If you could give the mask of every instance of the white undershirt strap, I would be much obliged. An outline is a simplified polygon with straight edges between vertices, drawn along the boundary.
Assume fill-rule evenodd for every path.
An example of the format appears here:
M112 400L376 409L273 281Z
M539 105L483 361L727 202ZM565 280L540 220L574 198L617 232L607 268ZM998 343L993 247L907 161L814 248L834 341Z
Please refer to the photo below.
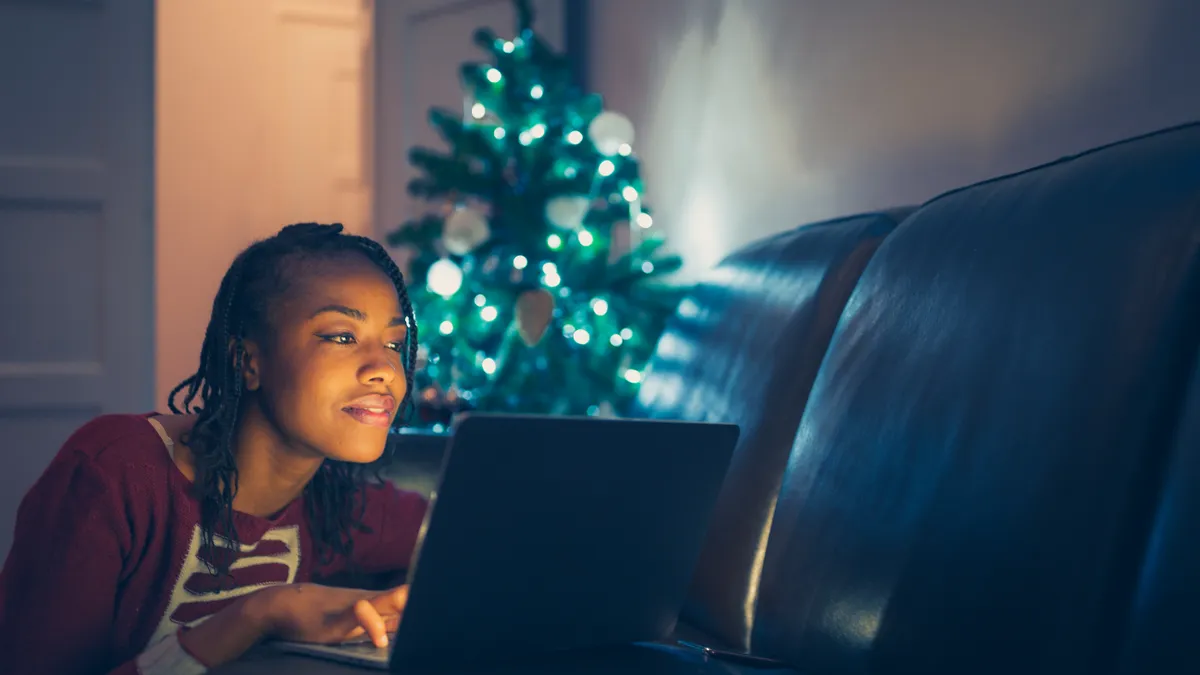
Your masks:
M167 433L165 429L157 419L153 418L147 418L149 422L154 428L163 442L172 460L174 460L175 450L175 446L174 442Z

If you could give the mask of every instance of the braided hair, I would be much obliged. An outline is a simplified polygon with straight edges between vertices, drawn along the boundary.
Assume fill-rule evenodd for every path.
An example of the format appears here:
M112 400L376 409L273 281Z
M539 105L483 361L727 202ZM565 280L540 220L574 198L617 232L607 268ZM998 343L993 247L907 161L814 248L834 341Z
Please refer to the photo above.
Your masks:
M269 335L273 311L290 287L292 263L359 253L388 275L396 289L407 331L403 363L407 388L396 419L399 425L412 402L413 372L417 351L417 325L401 272L382 246L369 238L342 233L342 224L298 223L285 227L275 236L256 242L237 256L220 285L201 349L199 369L173 389L167 403L174 414L196 413L196 422L185 438L195 463L195 488L200 506L201 545L211 571L218 577L227 577L238 540L233 518L233 500L239 486L235 457L235 441L243 392L244 340ZM352 548L351 528L361 529L368 465L326 459L304 491L305 505L321 565L328 563L333 556L349 556ZM229 543L217 546L218 535ZM182 393L182 407L175 400Z

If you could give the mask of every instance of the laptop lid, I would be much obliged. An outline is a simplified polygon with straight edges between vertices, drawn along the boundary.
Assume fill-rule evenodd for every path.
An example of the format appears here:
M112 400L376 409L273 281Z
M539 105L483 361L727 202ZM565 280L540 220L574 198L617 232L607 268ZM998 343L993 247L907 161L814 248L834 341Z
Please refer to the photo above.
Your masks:
M738 435L736 425L672 421L472 414L457 419L438 486L433 494L410 570L410 596L393 644L392 669L418 661L493 660L506 656L667 638L675 626Z

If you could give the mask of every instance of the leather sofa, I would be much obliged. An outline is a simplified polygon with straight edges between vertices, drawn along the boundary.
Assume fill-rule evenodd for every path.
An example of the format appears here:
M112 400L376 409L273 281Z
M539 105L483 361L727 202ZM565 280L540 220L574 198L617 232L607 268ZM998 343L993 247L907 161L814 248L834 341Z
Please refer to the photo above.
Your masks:
M780 659L800 674L1143 674L1200 672L1196 611L1200 604L1200 317L1200 123L1149 134L944 194L919 206L811 224L758 241L726 258L681 305L646 373L636 413L645 417L737 422L743 431L680 624L681 637ZM545 672L755 672L658 652L653 659L554 665ZM402 435L393 480L426 491L436 478L441 439Z
M1139 137L941 195L917 208L810 225L752 245L727 259L683 306L659 346L639 397L644 416L737 422L743 433L682 619L685 627L726 645L783 660L802 673L1123 673L1200 672L1195 612L1200 600L1200 379L1200 123Z

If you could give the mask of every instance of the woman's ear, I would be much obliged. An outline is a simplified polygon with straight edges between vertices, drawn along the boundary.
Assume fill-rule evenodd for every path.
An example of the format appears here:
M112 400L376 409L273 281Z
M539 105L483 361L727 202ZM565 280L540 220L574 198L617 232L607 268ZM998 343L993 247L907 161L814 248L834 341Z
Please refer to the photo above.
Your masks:
M257 391L261 385L261 351L254 341L246 339L235 339L230 346L232 350L237 348L239 342L242 349L242 359L241 376L243 380L243 388L247 391Z

